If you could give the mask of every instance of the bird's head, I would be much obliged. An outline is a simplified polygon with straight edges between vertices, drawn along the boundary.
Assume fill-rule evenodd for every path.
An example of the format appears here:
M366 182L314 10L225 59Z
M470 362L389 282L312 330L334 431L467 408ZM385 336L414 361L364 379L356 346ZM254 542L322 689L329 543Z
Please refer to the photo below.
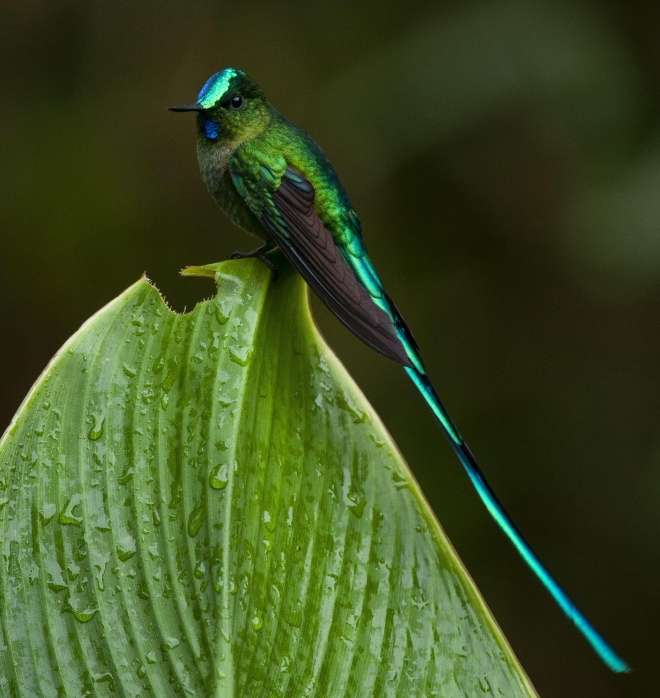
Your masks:
M169 108L173 111L192 111L197 113L197 124L199 140L209 143L245 140L259 134L267 127L272 114L272 110L260 87L242 71L230 67L211 76L202 87L194 104Z

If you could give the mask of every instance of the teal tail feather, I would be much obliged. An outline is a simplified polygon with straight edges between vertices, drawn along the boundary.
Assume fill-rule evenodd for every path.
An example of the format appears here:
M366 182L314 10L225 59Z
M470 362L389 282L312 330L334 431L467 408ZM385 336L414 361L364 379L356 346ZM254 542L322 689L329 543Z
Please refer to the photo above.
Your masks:
M477 464L467 445L454 425L427 377L415 368L403 367L425 400L443 429L462 465L485 506L519 553L569 619L573 622L605 664L615 672L630 672L627 662L620 658L592 626L550 574L520 534L496 497Z

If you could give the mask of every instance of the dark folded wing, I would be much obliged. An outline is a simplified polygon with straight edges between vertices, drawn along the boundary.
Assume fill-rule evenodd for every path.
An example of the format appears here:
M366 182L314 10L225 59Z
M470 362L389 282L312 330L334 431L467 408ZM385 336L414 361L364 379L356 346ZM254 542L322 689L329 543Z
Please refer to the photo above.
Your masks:
M265 205L260 216L265 229L273 238L285 255L323 302L340 321L360 339L379 353L405 366L412 365L392 320L386 312L376 304L367 289L358 280L354 272L340 252L331 234L323 224L314 209L314 188L309 182L292 170L287 169L278 188L271 193L271 205Z

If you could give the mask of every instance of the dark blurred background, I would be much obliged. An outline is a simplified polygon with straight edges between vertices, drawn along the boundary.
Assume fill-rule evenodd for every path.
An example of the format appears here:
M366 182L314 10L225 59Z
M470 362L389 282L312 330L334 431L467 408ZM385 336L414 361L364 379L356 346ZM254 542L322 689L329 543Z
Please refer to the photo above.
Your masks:
M652 2L427 1L182 3L174 2L3 0L0 11L0 433L51 356L82 322L146 271L179 311L213 292L208 282L177 277L183 265L215 262L255 243L227 222L203 187L197 170L193 117L166 112L167 105L192 102L206 77L225 66L241 67L260 82L275 105L317 139L333 162L362 219L367 244L384 281L415 333L435 384L508 509L536 550L589 617L635 669L631 676L610 675L534 579L484 511L425 406L398 367L372 354L315 304L321 329L385 420L447 532L542 696L656 696L660 641L659 558L660 406L660 5Z

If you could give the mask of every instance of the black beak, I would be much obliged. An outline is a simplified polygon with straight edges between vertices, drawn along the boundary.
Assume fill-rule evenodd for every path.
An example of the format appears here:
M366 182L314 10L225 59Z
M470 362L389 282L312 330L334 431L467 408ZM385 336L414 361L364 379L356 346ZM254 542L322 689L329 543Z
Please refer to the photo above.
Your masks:
M168 110L175 112L192 112L190 111L198 112L203 111L203 107L200 104L196 103L197 104L179 106L169 107Z

